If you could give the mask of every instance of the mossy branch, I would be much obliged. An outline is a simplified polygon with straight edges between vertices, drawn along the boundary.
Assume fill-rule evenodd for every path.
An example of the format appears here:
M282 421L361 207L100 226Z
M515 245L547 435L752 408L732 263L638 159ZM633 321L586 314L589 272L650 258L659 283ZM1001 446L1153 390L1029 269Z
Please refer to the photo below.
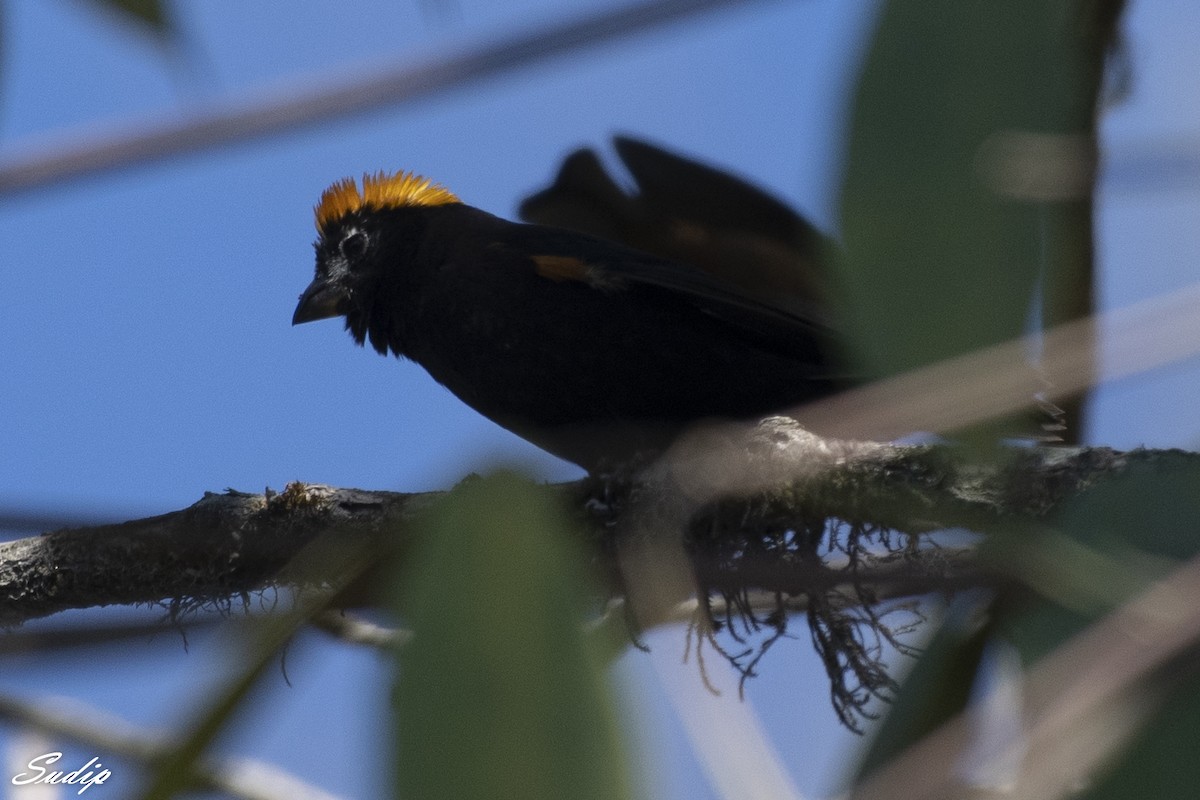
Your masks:
M1003 450L999 459L947 445L901 445L821 440L782 417L762 423L742 450L745 463L731 464L727 450L721 461L738 482L712 482L712 469L682 457L626 480L593 479L545 487L575 508L603 565L616 570L615 543L627 515L659 502L676 504L681 493L691 498L689 549L700 585L727 593L759 590L787 595L821 593L848 583L881 589L882 596L913 595L988 582L989 576L974 561L937 550L908 547L849 575L845 563L792 558L769 547L747 547L748 542L774 541L780 532L823 519L913 535L946 528L964 528L984 533L1000 523L1021 519L1038 520L1093 484L1136 468L1167 471L1196 467L1200 455L1176 450L1119 452L1106 448L1029 447ZM0 625L11 626L68 609L124 604L166 604L172 611L223 602L293 579L279 574L292 558L318 536L367 538L384 553L403 552L408 522L441 495L356 490L296 483L281 493L249 494L233 491L206 495L189 508L145 519L58 531L0 544ZM696 475L707 475L709 494L695 485Z

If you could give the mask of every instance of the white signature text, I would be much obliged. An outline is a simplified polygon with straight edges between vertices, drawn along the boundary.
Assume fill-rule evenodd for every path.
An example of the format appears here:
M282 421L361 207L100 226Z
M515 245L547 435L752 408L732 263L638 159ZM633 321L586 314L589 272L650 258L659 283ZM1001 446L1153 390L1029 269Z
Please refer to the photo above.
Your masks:
M47 765L52 765L62 758L62 752L50 752L31 759L27 765L29 772L22 772L10 779L13 785L50 784L80 785L76 795L82 795L84 791L94 785L100 785L111 776L110 770L104 769L97 756L93 757L83 766L69 772L47 769Z

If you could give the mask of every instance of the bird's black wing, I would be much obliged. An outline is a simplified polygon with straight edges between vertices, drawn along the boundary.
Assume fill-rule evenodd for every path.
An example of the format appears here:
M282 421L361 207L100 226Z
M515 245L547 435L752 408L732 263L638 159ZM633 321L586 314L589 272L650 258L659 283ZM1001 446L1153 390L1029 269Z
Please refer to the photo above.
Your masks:
M599 292L641 291L657 297L661 302L684 303L754 338L762 345L781 352L809 356L815 348L827 349L836 339L833 329L822 321L817 309L806 315L792 303L786 307L774 305L746 294L729 282L688 265L667 261L611 242L570 231L535 225L519 225L517 248L528 254L537 274L548 280L580 282Z
M730 173L682 156L644 141L625 136L616 136L614 140L616 150L635 181L642 200L655 208L711 228L739 229L793 246L813 247L820 236L815 229L789 206L769 193Z

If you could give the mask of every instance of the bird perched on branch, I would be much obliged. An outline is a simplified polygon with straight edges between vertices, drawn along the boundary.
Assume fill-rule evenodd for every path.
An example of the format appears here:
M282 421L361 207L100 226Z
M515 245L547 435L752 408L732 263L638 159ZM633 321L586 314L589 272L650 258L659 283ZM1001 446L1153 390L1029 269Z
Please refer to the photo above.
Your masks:
M839 387L831 332L814 267L820 236L788 208L740 180L634 140L617 142L642 192L624 194L586 150L567 159L554 186L527 201L522 213L575 228L512 222L465 204L446 188L410 173L364 175L360 186L349 178L329 186L316 206L316 276L300 298L292 324L340 316L356 343L415 361L465 403L493 421L554 454L594 471L664 448L690 423L710 419L751 420L829 393Z

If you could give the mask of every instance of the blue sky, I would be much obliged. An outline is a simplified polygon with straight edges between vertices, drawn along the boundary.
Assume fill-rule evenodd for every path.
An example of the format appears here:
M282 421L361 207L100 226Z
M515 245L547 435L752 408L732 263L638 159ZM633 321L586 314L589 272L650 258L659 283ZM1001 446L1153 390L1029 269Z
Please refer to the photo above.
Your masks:
M290 327L295 298L312 276L312 204L333 179L379 169L412 169L443 183L471 204L511 218L521 197L547 183L564 153L580 145L603 145L613 132L641 136L737 172L786 199L827 229L834 228L838 145L855 64L874 4L860 0L749 3L473 84L421 101L260 141L0 198L4 290L0 295L0 350L7 368L0 406L0 502L130 517L185 507L207 490L280 488L290 480L401 490L439 489L497 459L522 462L549 479L578 473L476 416L414 366L356 348L336 322ZM81 2L13 0L3 5L0 77L0 159L52 141L181 113L259 92L293 89L381 64L428 57L492 35L604 8L607 4L460 0L441 15L416 2L178 3L173 7L189 46L175 57ZM1128 27L1134 70L1133 94L1104 121L1106 156L1115 167L1100 192L1101 302L1112 308L1187 285L1197 274L1197 175L1168 161L1170 180L1146 183L1119 167L1132 155L1170 141L1200 141L1200 93L1195 92L1200 9L1183 0L1134 2ZM384 779L375 752L388 671L384 659L308 636L289 655L290 687L270 679L252 717L227 746L277 761L307 779L354 796L371 797ZM69 694L139 722L165 724L181 718L222 653L210 634L196 634L188 652L171 636L78 660L68 656L4 665L0 692ZM800 788L809 795L827 793L854 738L836 726L820 668L804 637L775 647L748 693ZM1117 446L1195 446L1200 439L1195 403L1198 365L1189 363L1105 388L1096 407L1093 440ZM617 668L654 797L703 797L711 792L701 777L647 657L633 652ZM650 643L660 655L682 651L681 632L655 633Z

